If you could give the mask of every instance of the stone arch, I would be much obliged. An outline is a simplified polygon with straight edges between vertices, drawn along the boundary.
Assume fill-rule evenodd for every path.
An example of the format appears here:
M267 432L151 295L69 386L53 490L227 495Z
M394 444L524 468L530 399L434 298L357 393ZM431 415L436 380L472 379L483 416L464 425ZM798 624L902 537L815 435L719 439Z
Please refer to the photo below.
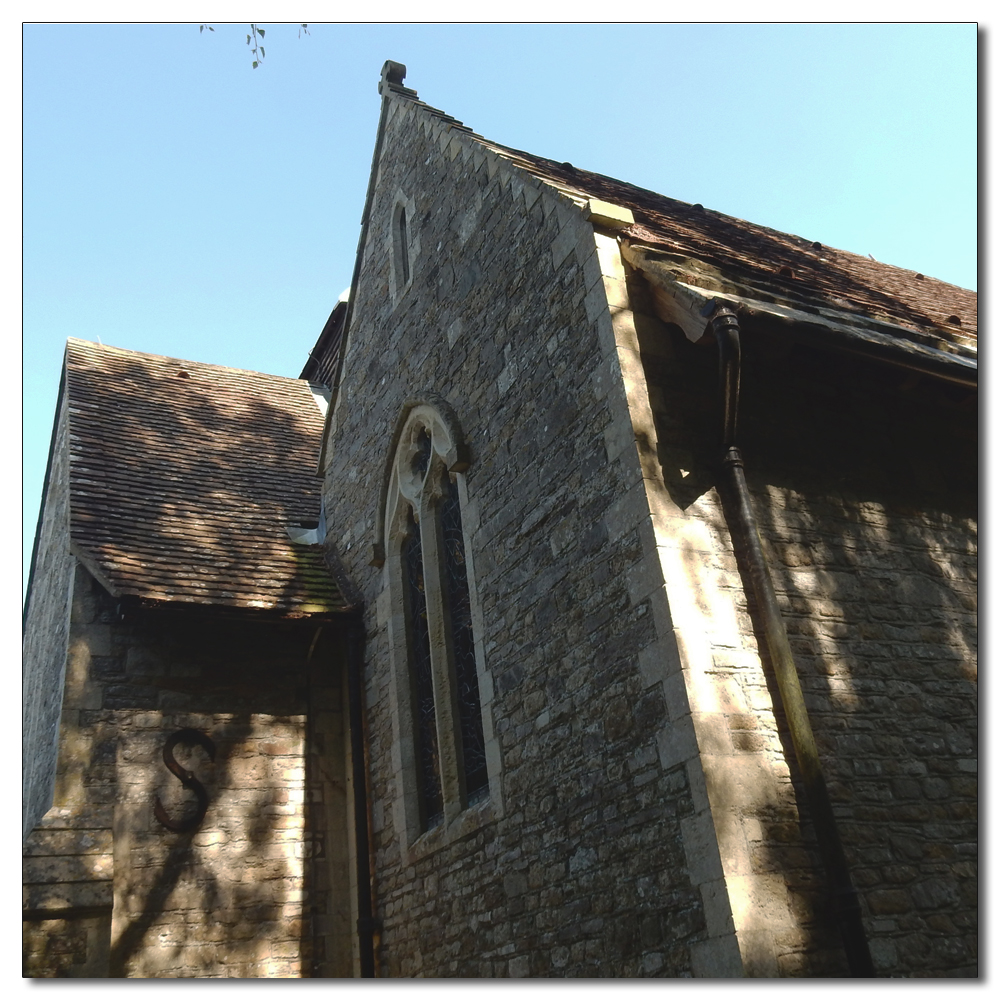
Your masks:
M435 449L443 456L447 470L456 473L465 472L471 464L471 455L458 416L445 398L434 392L426 391L420 394L410 397L404 402L394 428L386 454L375 525L370 565L380 567L384 565L386 556L385 543L387 504L390 497L394 471L400 458L399 447L405 430L418 419L428 420L437 428L446 447Z

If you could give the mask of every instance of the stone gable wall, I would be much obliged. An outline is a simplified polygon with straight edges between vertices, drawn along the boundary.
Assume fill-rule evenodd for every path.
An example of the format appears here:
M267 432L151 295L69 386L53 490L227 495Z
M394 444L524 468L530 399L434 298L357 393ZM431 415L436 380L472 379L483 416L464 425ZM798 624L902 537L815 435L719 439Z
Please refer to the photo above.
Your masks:
M332 417L324 492L331 541L364 596L367 613L366 711L369 731L376 912L383 922L379 960L382 976L687 976L695 974L691 949L706 938L703 898L693 885L681 824L693 809L684 761L662 765L656 740L667 720L663 692L643 679L639 656L656 639L651 597L632 584L644 556L638 528L621 529L614 508L640 474L635 456L617 442L628 414L593 230L576 207L407 102L391 102L341 384ZM429 834L410 846L394 805L398 797L386 568L370 565L382 478L403 401L429 391L442 395L456 411L471 450L463 522L470 545L491 728L496 735L501 779L488 804L470 810L452 835ZM407 218L415 248L409 287L394 296L391 222L395 205L413 200Z

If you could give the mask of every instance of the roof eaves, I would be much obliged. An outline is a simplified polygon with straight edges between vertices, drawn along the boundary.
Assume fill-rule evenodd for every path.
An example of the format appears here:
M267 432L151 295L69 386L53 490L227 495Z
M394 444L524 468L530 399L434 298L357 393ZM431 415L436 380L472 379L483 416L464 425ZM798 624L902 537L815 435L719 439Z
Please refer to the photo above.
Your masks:
M691 341L697 342L704 336L711 310L717 302L724 302L746 315L765 317L802 332L822 332L824 344L899 362L940 377L970 385L977 384L977 360L967 350L962 352L944 350L913 339L913 331L889 322L878 321L849 311L826 310L806 311L791 305L766 301L733 287L707 287L682 280L648 253L647 248L622 241L623 258L649 280L661 319L679 326Z
M119 589L105 572L100 560L90 551L88 547L80 543L71 536L70 547L70 552L108 593L115 597L122 597Z
M350 604L336 609L319 605L299 605L293 608L258 606L225 602L209 603L187 599L164 599L156 597L133 595L125 595L120 600L120 607L123 614L140 610L166 613L179 612L191 615L210 615L213 620L222 615L243 620L251 619L260 621L283 622L303 621L308 622L333 621L346 615L356 614L358 609Z

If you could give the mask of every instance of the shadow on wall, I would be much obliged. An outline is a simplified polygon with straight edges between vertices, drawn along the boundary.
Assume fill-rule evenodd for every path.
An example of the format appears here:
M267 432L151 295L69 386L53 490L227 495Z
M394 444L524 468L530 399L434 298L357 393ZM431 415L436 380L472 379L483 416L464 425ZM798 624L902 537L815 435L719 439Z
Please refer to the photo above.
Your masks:
M104 367L88 367L85 379L70 366L70 394L87 418L72 413L74 502L72 517L73 538L122 593L263 607L305 605L335 598L336 591L317 549L291 544L286 532L287 525L316 523L321 503L316 472L323 416L310 398L288 406L265 395L269 385L248 392L245 378L218 375L212 368L171 361L158 365L115 355ZM307 390L279 382L273 392L299 396Z
M330 851L322 821L306 829L306 753L316 751L307 728L316 624L258 620L226 603L262 607L332 606L340 600L319 548L292 545L285 529L290 524L316 523L320 497L315 471L323 415L309 398L287 408L276 398L280 393L304 390L276 380L274 396L246 391L245 377L175 361L142 362L113 353L81 379L70 361L74 541L119 592L120 602L79 568L72 625L55 805L108 816L114 803L115 919L111 928L110 964L113 976L300 976L312 974L312 925L304 912L305 893L317 881L310 836L315 836ZM218 748L214 764L201 751L176 748L210 792L206 819L194 833L170 833L153 818L152 801L158 793L169 814L190 810L193 798L162 763L162 746L174 731L190 727L208 734ZM322 642L317 653L324 710L340 733L340 665ZM129 594L210 602L144 611L128 601ZM86 818L106 838L109 819ZM329 897L331 877L328 870L320 880Z
M771 376L785 385L794 421L758 396L747 410L746 439L761 455L747 466L758 515L854 880L864 901L876 967L881 975L977 975L977 781L976 588L977 438L975 394L961 388L914 381L909 375L799 352ZM747 384L768 387L764 365L750 367Z
M975 393L799 347L791 351L757 331L746 337L739 439L762 536L855 882L861 897L879 975L977 975L977 810L976 563L977 437ZM732 548L712 492L718 425L715 351L677 336L644 357L657 424L659 455L669 493L682 508L707 512L723 552ZM801 809L759 815L759 838L750 844L754 870L783 873L791 901L812 939L787 943L788 972L804 962L812 974L838 975L824 882L772 671L762 651L780 738ZM753 716L731 733L736 750L761 751L772 737ZM766 648L747 578L733 595L761 651Z
M158 728L146 712L143 729L123 727L120 737L119 799L115 825L116 873L116 907L110 965L111 976L282 977L308 975L308 953L303 954L304 852L303 716L214 714L210 719L187 712L161 714ZM198 721L218 746L214 765L200 747L176 759L200 777L209 795L209 806L201 826L188 834L164 830L153 815L152 800L157 794L171 817L192 813L191 797L164 768L159 750L176 727Z
M77 711L78 725L64 732L56 804L78 814L88 802L113 804L114 912L110 951L110 975L136 977L296 978L318 974L350 975L350 942L346 932L346 821L340 667L335 643L312 623L256 620L234 611L227 618L210 609L133 611L120 618L117 602L80 568L67 694L68 703L101 706ZM203 784L209 799L203 822L190 834L168 831L153 815L157 796L170 819L183 819L195 812L196 797L165 767L162 749L172 734L187 727L206 734L216 747L214 763L200 746L177 745L173 756ZM332 948L348 954L314 955L314 918L339 934ZM306 793L319 806L316 815L306 818ZM322 732L307 720L322 715Z

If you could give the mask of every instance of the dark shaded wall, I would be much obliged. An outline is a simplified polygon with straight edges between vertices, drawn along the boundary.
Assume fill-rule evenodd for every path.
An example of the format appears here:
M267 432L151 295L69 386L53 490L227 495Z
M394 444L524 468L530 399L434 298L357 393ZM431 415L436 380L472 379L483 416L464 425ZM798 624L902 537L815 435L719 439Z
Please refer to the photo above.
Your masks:
M977 401L975 393L849 356L813 351L746 321L739 439L757 515L856 886L859 890L879 976L977 976L977 465ZM664 479L677 503L686 508L710 498L712 524L723 541L729 535L715 489L719 426L716 347L690 344L679 331L651 324L643 343L643 359L656 421ZM774 714L801 810L783 806L762 817L751 850L756 871L782 873L805 935L784 947L784 974L843 975L810 821L805 813L790 740L779 708ZM733 753L774 753L766 712L733 724ZM748 650L756 650L759 619L738 574L729 575ZM752 669L734 669L731 675L753 705ZM765 661L772 701L780 702Z
M42 510L35 543L24 635L22 678L22 838L26 836L51 805L69 624L74 565L69 543L69 447L68 410L61 392L54 428Z
M125 610L80 566L75 586L54 806L27 840L25 863L25 975L35 977L262 978L352 975L352 928L347 829L348 796L340 646L334 625L266 622L236 612L223 617L210 608L177 611ZM177 746L174 757L200 779L209 796L204 821L190 833L168 831L155 819L153 803L158 795L171 819L192 815L197 800L165 767L162 748L172 732L193 727L213 740L214 762L202 747Z

